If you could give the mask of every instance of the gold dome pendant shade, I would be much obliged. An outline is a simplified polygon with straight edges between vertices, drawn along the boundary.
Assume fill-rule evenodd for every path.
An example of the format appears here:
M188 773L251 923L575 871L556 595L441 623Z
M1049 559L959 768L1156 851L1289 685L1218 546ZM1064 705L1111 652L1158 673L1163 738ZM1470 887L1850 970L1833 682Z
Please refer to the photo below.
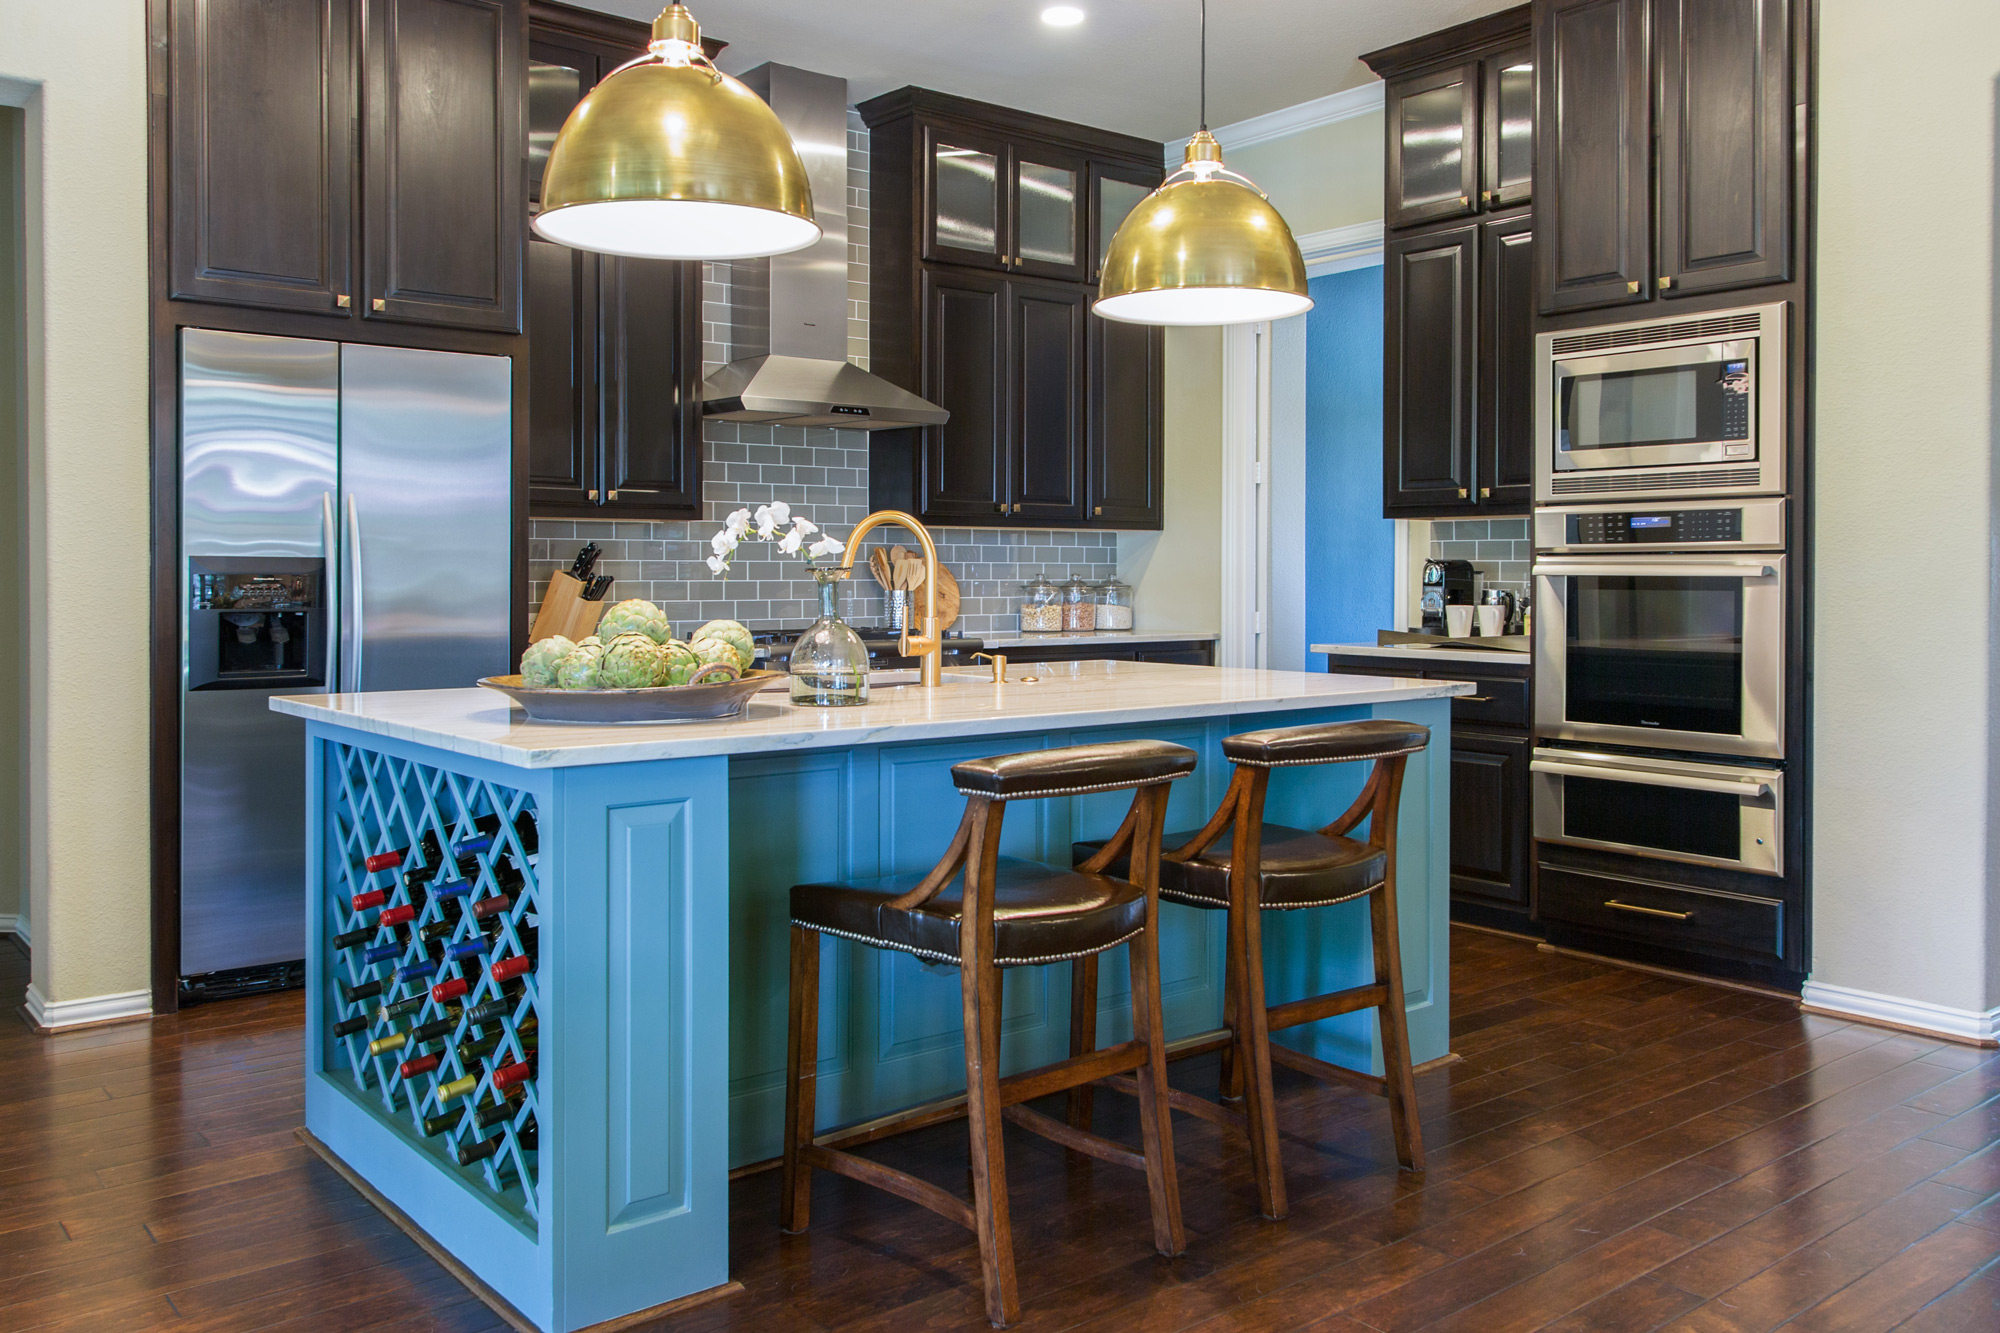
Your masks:
M768 105L745 85L717 70L701 49L698 25L684 5L672 4L656 19L648 54L613 71L574 108L555 139L544 173L540 211L531 220L537 234L571 248L632 257L717 260L767 256L803 249L819 239L805 166L790 136Z
M1204 129L1189 141L1183 166L1128 214L1111 241L1104 258L1095 313L1107 319L1138 324L1215 326L1283 319L1311 309L1304 260L1288 225L1251 181L1222 167L1217 141Z

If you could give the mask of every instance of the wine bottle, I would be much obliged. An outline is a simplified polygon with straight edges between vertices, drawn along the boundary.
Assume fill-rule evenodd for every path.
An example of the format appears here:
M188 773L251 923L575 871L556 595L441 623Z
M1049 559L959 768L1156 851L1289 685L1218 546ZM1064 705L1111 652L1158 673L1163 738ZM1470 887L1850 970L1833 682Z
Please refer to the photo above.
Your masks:
M531 972L534 967L534 958L528 954L516 954L498 961L489 966L489 975L497 982L504 982Z
M500 996L487 1000L465 1012L464 1017L473 1025L483 1025L501 1018L512 1012L520 999L521 987L504 988Z
M497 894L472 903L470 909L474 917L483 922L511 909L516 899L505 894Z
M504 1099L489 1102L479 1107L474 1114L475 1125L482 1130L511 1119L518 1112L525 1096L524 1089L516 1087Z
M442 1062L442 1057L436 1054L422 1054L402 1062L398 1072L405 1081L437 1069Z
M485 935L478 935L446 946L445 953L448 960L461 961L477 957L493 947L494 941Z
M450 978L431 987L431 995L434 1000L441 1004L463 997L471 990L471 981L462 976Z
M455 1012L410 1029L411 1040L422 1043L449 1036L458 1026L459 1017Z
M365 944L375 937L376 931L373 926L365 926L336 935L332 939L333 948L344 950L354 948Z
M537 1058L531 1053L526 1059L494 1069L492 1076L493 1085L496 1091L503 1091L526 1081L534 1076Z
M466 1039L457 1044L456 1049L461 1065L469 1067L474 1061L491 1053L499 1047L506 1035L504 1029L497 1029L480 1037ZM538 1027L538 1020L531 1016L517 1025L516 1030L522 1040L523 1048L532 1051L536 1044L534 1037Z
M365 857L363 863L364 870L370 874L401 867L409 857L410 849L406 846ZM434 831L426 830L419 840L419 851L427 865L436 865L441 859L440 845Z
M339 983L344 999L350 1004L379 996L384 988L380 979L371 979L355 985Z
M379 907L386 903L388 898L388 891L378 889L366 891L353 895L350 900L351 909L357 913Z
M406 945L399 940L392 941L371 947L363 953L362 958L365 965L372 965L382 962L394 961L405 951Z
M438 1085L436 1090L437 1100L441 1106L448 1105L459 1098L472 1093L478 1086L480 1078L476 1073Z
M500 817L490 813L474 820L476 834L455 843L453 849L454 855L461 857L487 852L499 842ZM531 856L538 853L538 831L534 817L524 810L514 820L514 829L522 851Z
M504 1132L483 1139L471 1140L460 1145L457 1154L457 1160L461 1166L468 1166L491 1157L498 1153L505 1143L506 1136ZM532 1114L515 1132L515 1140L524 1151L535 1151L538 1147L538 1127Z
M427 997L420 993L378 1007L376 1016L378 1022L386 1024L414 1013L421 1009Z
M332 1030L334 1037L343 1038L364 1031L370 1026L372 1021L370 1017L364 1014L340 1021L333 1026Z
M423 1131L426 1136L433 1137L447 1132L459 1122L462 1116L462 1110L450 1110L425 1117L422 1122Z
M368 1052L371 1057L396 1052L408 1045L409 1039L407 1032L394 1032L371 1040L368 1047Z
M392 984L400 986L409 982L425 980L435 975L442 964L437 956L430 956L415 962L399 966L392 975Z

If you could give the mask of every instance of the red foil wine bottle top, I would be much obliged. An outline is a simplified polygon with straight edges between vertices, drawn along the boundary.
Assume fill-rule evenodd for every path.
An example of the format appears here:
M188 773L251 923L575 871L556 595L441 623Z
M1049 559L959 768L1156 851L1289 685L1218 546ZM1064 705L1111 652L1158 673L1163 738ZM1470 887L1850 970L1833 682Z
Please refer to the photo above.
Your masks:
M442 1004L465 995L470 991L470 984L464 977L455 977L434 985L431 989L432 999Z
M497 1090L503 1090L525 1081L533 1075L533 1064L523 1061L508 1065L494 1071L492 1078L492 1086Z
M351 900L351 909L357 912L380 906L387 901L387 892L382 890L375 890L354 895Z
M493 964L490 969L490 974L496 982L503 982L525 974L532 970L533 961L528 955L514 955Z
M399 851L391 851L372 855L363 860L364 869L370 874L400 866L403 861L403 854Z
M409 904L401 904L384 908L379 917L379 925L386 926L399 925L413 920L417 914L416 906Z
M441 1062L441 1056L434 1054L425 1054L404 1062L399 1067L399 1074L406 1080L437 1069Z

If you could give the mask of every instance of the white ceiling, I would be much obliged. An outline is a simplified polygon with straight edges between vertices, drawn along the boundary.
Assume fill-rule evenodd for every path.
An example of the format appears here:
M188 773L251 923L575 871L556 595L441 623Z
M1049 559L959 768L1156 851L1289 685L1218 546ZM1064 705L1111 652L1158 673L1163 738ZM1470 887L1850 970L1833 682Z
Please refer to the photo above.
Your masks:
M1084 24L1063 30L1043 24L1038 17L1047 0L848 0L691 0L690 6L705 31L730 43L718 63L733 74L771 60L846 78L855 103L909 83L1166 142L1192 133L1197 121L1197 0L1068 0L1087 11ZM1225 125L1337 92L1373 79L1357 55L1509 7L1520 0L1214 0L1209 9L1209 123ZM649 21L659 10L658 0L587 0L588 7Z

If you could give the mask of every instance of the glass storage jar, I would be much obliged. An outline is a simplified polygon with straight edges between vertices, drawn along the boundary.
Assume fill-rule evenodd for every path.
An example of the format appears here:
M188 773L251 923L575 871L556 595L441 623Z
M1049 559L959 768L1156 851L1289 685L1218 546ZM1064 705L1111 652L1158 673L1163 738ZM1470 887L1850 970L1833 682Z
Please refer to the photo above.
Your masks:
M1134 628L1133 589L1115 577L1097 585L1096 627L1097 631L1129 631Z
M1026 633L1059 632L1064 625L1060 591L1054 583L1044 577L1036 577L1023 585L1024 597L1020 610L1020 631Z
M1067 633L1090 633L1095 631L1096 591L1093 585L1078 575L1064 585L1062 604L1062 630Z
M867 704L869 692L869 655L860 638L838 613L838 583L831 580L820 581L821 616L794 644L789 658L790 698L793 704L815 706L853 706Z

